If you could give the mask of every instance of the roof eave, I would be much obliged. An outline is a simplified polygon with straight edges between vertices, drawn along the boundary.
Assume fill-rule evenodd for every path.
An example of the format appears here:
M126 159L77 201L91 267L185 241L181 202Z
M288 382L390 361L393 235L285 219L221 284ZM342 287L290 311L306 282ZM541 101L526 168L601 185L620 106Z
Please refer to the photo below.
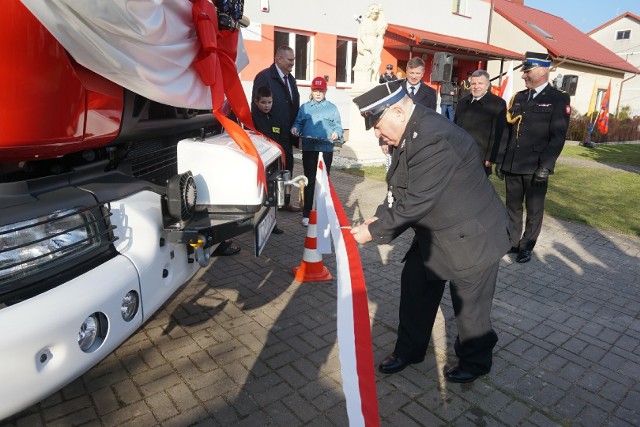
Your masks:
M421 39L419 43L422 47L427 45L441 48L456 51L462 51L466 53L485 56L491 59L496 60L505 59L520 60L524 59L522 55L499 54L494 52L486 51L481 49L477 49L446 43L430 41L425 39Z
M459 45L452 43L447 43L430 40L418 36L413 33L409 33L395 29L391 31L388 29L385 36L393 40L404 43L410 46L431 47L445 49L453 51L463 52L471 55L487 57L491 60L499 60L504 59L521 60L523 59L523 55L515 53L511 54L507 52L496 52Z

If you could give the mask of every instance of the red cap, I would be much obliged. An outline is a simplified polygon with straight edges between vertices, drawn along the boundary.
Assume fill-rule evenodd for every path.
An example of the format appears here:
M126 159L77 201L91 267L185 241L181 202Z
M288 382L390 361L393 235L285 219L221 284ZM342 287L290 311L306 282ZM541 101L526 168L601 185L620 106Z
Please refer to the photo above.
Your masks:
M321 90L326 91L327 89L327 83L324 77L315 77L312 81L311 86L311 90Z

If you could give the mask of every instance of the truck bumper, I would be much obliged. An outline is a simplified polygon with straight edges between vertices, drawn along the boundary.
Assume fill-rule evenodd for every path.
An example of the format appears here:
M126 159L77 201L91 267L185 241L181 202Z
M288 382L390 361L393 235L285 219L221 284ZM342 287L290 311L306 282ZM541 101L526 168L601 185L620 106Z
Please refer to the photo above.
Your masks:
M82 374L109 354L138 329L142 323L142 310L138 312L132 320L125 322L121 314L121 303L126 294L133 289L140 294L137 270L126 257L117 256L104 264L64 284L21 303L0 310L0 353L2 360L0 367L0 420L13 414L45 398ZM108 321L107 334L101 346L88 354L82 351L78 344L78 335L81 325L87 317L95 312L103 313Z

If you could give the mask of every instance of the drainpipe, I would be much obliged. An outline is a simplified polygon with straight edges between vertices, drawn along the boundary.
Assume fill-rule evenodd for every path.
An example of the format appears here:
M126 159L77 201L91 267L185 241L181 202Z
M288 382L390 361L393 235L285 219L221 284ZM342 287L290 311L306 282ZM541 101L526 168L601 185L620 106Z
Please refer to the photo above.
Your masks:
M494 8L495 0L491 0L490 6L490 10L488 26L487 33L487 44L490 44L490 38L492 26L492 17L494 12Z
M636 77L639 74L635 74L630 77L621 81L616 108L616 118L618 115L621 96L624 83ZM628 62L628 58L630 53L627 53L625 57L625 61ZM631 54L636 53L638 52L631 52Z
M635 74L630 77L621 81L616 108L616 118L618 115L619 109L621 96L624 83L638 76L638 74Z

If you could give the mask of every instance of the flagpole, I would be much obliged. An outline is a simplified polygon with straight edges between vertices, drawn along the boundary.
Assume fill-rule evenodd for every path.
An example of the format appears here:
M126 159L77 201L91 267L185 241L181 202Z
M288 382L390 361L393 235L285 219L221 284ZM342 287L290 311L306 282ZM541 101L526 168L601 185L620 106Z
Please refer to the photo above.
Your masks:
M588 114L590 123L588 128L588 132L585 140L582 145L591 148L595 147L595 144L591 141L591 137L596 120L600 116L600 112L594 117L596 100L597 96L597 80L594 80L594 83L591 97L589 105L589 109Z
M589 148L594 148L596 144L591 141L591 135L593 131L593 129L595 125L595 119L591 120L591 116L594 116L592 112L590 118L590 123L585 141L582 145ZM599 113L596 117L596 119L599 115Z

